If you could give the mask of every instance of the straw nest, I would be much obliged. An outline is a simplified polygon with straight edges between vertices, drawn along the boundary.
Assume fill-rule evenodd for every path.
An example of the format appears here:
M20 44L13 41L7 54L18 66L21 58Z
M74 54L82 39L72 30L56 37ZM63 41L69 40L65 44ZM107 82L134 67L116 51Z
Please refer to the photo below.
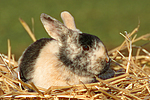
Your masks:
M16 78L17 74L16 68L18 67L13 55L11 55L11 49L9 40L8 42L8 56L4 55L5 54L0 54L0 98L3 99L57 99L55 100L64 99L86 99L94 100L99 99L106 100L104 99L121 100L119 99L126 100L150 100L150 53L145 49L141 46L138 46L134 44L136 42L142 40L150 40L150 34L146 34L137 38L135 34L138 30L139 26L139 24L137 28L136 28L130 33L125 32L124 34L120 33L125 39L123 43L119 46L114 49L109 51L109 55L112 60L111 63L111 68L116 71L115 72L115 76L112 78L106 80L102 80L98 78L96 79L100 82L96 83L86 84L81 83L80 85L68 86L61 87L55 86L51 87L48 89L44 89L40 87L36 87L33 83L29 83L29 84L23 82L18 78L17 77ZM23 20L20 19L21 23L26 27L26 29L30 34L30 30ZM35 90L35 92L28 92L28 88ZM123 52L126 51L126 53ZM133 51L134 48L134 53Z

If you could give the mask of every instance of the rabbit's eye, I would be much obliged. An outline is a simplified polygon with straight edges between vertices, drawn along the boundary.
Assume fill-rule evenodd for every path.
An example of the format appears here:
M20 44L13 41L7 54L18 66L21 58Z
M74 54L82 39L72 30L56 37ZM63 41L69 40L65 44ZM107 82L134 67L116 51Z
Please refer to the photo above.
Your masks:
M89 46L85 45L83 46L83 50L88 51L89 50Z

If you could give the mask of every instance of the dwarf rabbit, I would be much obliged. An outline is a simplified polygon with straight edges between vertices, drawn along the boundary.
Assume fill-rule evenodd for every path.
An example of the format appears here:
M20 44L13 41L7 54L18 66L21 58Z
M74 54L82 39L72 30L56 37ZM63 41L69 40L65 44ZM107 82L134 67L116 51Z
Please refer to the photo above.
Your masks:
M54 18L50 16L43 13L41 14L40 18L47 32L52 38L43 38L39 40L38 40L29 46L23 53L18 62L20 78L23 80L21 81L27 82L31 81L32 82L37 86L45 88L49 88L51 86L58 86L73 85L78 84L82 81L84 83L89 83L93 81L95 75L99 75L104 73L109 69L110 59L108 56L107 51L104 45L101 40L97 37L96 36L85 33L83 33L75 27L74 20L70 13L65 11L66 12L63 12L61 16L64 22L64 24L63 24Z

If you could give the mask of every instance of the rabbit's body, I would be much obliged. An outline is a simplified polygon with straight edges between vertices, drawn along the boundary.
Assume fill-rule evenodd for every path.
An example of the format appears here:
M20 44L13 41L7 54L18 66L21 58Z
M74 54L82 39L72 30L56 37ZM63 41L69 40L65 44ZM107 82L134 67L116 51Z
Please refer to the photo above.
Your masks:
M101 74L107 71L109 67L109 62L110 60L107 54L107 51L101 40L98 37L84 33L80 32L79 30L75 30L69 29L61 23L55 19L45 14L41 14L41 19L46 29L50 36L54 37L50 39L44 38L37 41L27 48L27 49L23 54L19 61L19 65L20 75L21 79L25 82L31 81L37 86L43 87L44 88L48 88L51 86L64 86L70 84L70 85L79 84L81 80L84 83L89 83L94 80L94 76L97 75Z

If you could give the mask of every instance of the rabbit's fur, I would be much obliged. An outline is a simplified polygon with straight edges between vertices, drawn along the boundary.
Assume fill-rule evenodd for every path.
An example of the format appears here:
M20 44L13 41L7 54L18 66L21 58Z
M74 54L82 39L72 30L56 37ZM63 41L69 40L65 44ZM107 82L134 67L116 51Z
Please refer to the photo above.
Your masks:
M96 36L85 33L83 33L77 29L76 28L74 24L74 26L68 27L71 25L67 25L64 21L65 25L50 16L43 13L40 17L43 24L45 28L48 33L52 38L43 38L30 45L24 52L20 58L19 61L19 66L20 78L25 82L31 81L37 86L45 88L49 88L51 86L64 86L70 84L70 85L79 84L81 80L84 83L88 83L93 81L95 75L99 75L107 71L109 67L109 63L110 59L108 56L107 51L104 45L101 40L97 37ZM72 24L73 25L73 21Z

